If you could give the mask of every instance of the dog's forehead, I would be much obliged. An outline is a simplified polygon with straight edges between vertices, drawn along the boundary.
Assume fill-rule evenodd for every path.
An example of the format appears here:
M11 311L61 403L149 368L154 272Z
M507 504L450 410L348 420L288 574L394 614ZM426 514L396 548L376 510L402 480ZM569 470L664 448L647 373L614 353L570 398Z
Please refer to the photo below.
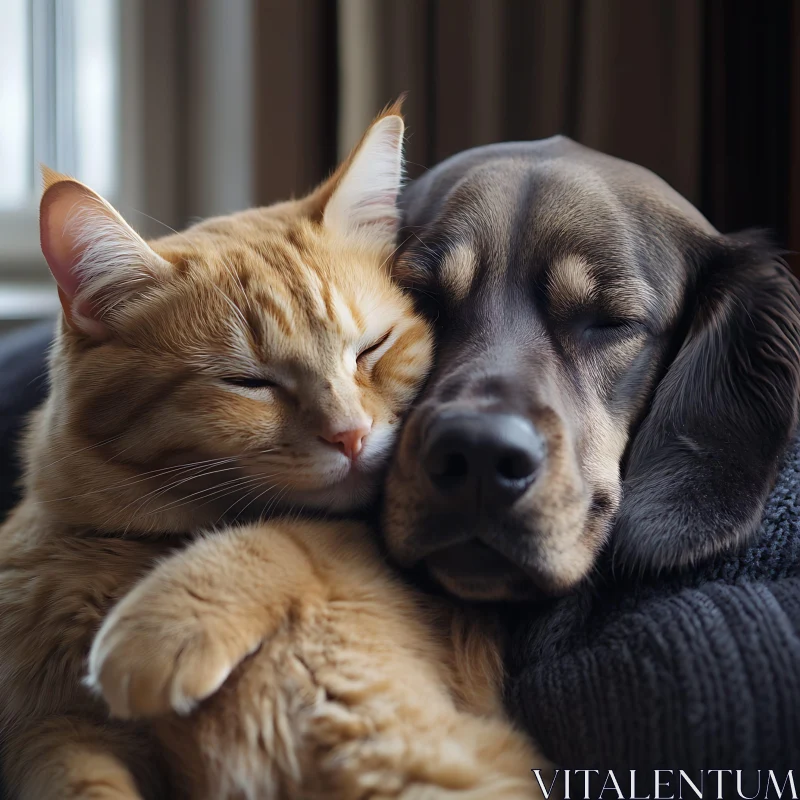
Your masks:
M437 278L451 300L465 298L477 279L482 285L501 275L506 284L516 276L523 282L539 275L565 307L578 304L596 289L619 290L608 295L630 310L633 298L646 304L656 296L672 296L669 284L679 280L678 270L687 238L699 232L714 232L708 222L684 199L648 170L585 148L561 137L539 142L508 144L475 149L445 162L408 189L403 199L406 229L417 236L424 230L435 242L441 257Z
M405 225L411 228L421 228L435 220L455 189L469 185L486 189L497 183L501 192L511 184L506 183L509 169L518 171L516 183L526 184L526 168L551 164L551 172L576 175L581 171L587 180L602 181L632 212L644 206L648 211L660 210L680 220L689 226L713 235L717 232L695 207L659 177L646 168L605 154L579 144L563 136L555 136L548 139L524 142L510 142L473 148L448 158L405 188L400 203ZM492 182L491 172L505 173L503 181Z

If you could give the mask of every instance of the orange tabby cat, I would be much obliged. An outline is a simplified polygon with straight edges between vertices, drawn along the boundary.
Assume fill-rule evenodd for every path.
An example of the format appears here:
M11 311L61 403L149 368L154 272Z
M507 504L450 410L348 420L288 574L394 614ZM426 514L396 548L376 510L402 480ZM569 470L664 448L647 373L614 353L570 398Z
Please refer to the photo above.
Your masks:
M51 359L51 393L27 435L25 498L0 531L0 712L5 776L13 796L22 798L265 797L530 797L535 789L529 770L541 760L501 714L499 660L489 625L465 624L448 606L424 599L395 579L378 554L372 531L363 524L290 518L211 532L169 557L191 535L252 511L351 510L372 496L403 414L429 369L431 334L389 277L401 170L402 120L392 109L374 123L358 147L332 178L305 199L212 220L147 245L102 198L71 179L48 172L41 210L42 249L58 284L65 315ZM102 691L117 718L157 717L150 722L114 722L82 681L92 637L106 618L91 651L89 684ZM157 559L160 564L130 591Z

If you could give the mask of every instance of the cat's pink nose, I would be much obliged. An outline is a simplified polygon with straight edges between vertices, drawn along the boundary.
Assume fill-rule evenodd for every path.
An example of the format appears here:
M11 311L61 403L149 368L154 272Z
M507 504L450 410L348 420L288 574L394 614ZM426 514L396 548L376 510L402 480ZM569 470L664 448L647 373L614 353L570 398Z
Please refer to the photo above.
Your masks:
M364 425L359 427L343 431L328 435L322 435L322 439L337 447L344 455L353 460L356 458L363 448L363 441L371 429L371 425Z

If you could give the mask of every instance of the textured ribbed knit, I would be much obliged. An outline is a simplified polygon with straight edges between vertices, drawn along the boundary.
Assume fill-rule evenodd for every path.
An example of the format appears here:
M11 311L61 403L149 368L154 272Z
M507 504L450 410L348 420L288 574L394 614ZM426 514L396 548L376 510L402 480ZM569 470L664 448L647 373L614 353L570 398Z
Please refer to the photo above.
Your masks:
M527 618L516 625L509 660L508 704L559 766L577 769L715 769L800 768L800 441L794 441L767 505L757 539L740 554L683 573L642 580L610 580L610 568L592 590L557 602L537 619Z

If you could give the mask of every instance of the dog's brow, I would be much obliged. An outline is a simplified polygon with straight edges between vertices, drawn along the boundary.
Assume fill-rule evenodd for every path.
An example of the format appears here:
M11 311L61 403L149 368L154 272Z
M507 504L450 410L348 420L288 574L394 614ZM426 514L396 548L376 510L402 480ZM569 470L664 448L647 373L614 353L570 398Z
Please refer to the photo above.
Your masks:
M547 284L548 297L553 308L558 313L565 313L582 306L589 305L597 299L597 290L596 283L585 260L578 255L569 255L553 263L548 273Z
M640 318L646 316L651 302L651 289L640 279L616 269L593 268L582 256L570 255L555 261L548 272L548 297L554 314L565 315L588 306L596 306L615 316Z
M628 318L644 319L653 306L652 289L640 279L635 277L618 275L604 282L601 293L603 307L604 305L612 315Z
M443 289L450 293L453 299L461 302L468 294L474 278L477 266L477 258L475 252L468 246L464 244L459 244L450 249L443 259L440 270L440 281Z

